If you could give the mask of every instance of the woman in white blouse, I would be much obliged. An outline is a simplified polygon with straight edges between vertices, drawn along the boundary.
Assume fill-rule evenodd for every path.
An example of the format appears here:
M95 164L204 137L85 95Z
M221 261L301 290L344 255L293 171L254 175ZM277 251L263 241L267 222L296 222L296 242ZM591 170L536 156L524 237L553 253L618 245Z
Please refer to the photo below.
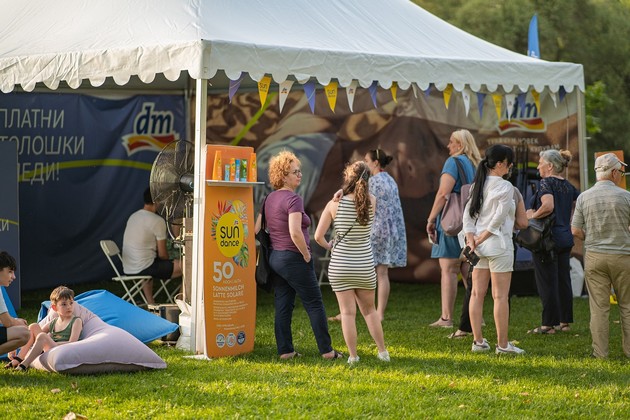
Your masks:
M513 185L507 180L513 164L513 152L510 147L503 145L494 145L486 150L485 157L478 165L471 197L467 204L464 212L463 227L467 246L481 258L473 271L473 288L470 303L470 316L474 339L472 347L472 352L485 352L491 350L489 343L482 335L482 313L484 300L490 281L492 282L492 295L494 303L494 316L497 334L496 354L521 354L525 352L508 341L509 304L508 299L514 260L514 250L512 240L516 211L515 195Z

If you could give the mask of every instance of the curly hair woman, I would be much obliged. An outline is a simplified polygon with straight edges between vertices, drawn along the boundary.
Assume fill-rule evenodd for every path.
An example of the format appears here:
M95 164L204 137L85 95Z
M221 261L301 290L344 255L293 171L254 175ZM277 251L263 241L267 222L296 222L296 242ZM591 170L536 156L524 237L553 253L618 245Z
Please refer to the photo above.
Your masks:
M291 325L296 295L300 297L304 308L307 312L320 354L326 359L336 359L344 356L332 348L326 315L321 292L317 280L312 259L308 229L312 220L305 214L303 199L295 192L302 179L299 159L290 151L282 151L270 159L269 178L274 191L268 195L264 203L265 211L266 227L270 235L272 251L269 258L271 267L278 276L274 281L275 333L278 353L281 359L291 359L301 355L294 349ZM255 231L259 232L261 225L261 218L259 214Z
M356 310L357 304L366 322L369 331L377 346L379 359L388 362L390 358L384 343L384 337L380 318L375 306L376 274L370 236L376 203L376 197L369 193L368 180L371 172L365 162L356 162L347 166L344 172L343 197L336 203L333 199L326 205L315 233L315 239L322 247L332 250L328 271L328 277L332 288L336 295L340 309L343 335L349 352L348 364L359 362L357 347ZM336 239L327 242L325 235L334 219Z

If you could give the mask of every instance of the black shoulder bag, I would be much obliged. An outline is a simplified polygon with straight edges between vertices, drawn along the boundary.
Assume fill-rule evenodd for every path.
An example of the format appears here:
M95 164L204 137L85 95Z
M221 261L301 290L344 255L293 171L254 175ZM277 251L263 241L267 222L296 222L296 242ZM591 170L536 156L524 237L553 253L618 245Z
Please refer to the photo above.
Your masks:
M255 279L258 287L270 293L273 289L273 278L275 274L270 265L269 258L271 251L271 246L270 235L266 228L265 209L265 205L267 197L266 196L262 203L261 216L261 227L258 233L255 235L256 239L259 243L259 248L256 263L256 268Z

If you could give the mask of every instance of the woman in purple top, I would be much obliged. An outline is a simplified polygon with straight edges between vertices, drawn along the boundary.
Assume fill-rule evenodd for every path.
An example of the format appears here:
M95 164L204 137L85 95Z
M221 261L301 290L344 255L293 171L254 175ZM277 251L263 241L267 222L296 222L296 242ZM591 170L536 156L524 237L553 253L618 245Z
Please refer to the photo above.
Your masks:
M269 170L269 178L274 191L267 196L265 203L265 211L266 227L270 234L272 251L269 258L271 267L278 276L274 281L275 333L278 353L281 359L289 359L301 356L294 348L291 326L296 294L299 296L308 315L317 343L320 354L328 360L345 357L332 348L322 296L317 280L312 259L308 229L311 223L310 219L305 213L303 200L295 191L300 184L302 177L300 162L294 154L288 151L283 151L270 159ZM260 228L260 215L256 224L256 233Z

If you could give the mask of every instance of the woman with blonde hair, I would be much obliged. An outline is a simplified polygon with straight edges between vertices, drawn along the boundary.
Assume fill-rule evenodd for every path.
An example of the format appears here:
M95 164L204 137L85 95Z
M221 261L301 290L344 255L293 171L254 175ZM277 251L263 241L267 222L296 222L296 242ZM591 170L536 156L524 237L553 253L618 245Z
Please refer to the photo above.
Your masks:
M390 362L390 358L384 343L384 336L380 318L375 306L376 274L370 236L376 203L376 197L369 193L368 180L370 176L370 169L366 163L359 161L347 166L344 172L343 197L338 201L331 200L325 207L315 233L315 239L319 245L332 251L328 269L328 277L332 288L336 295L340 309L343 335L349 352L348 364L359 362L357 350L356 310L357 304L366 322L369 331L377 347L379 360ZM336 237L330 241L325 240L325 235L334 219Z
M461 129L452 133L447 146L449 155L443 167L438 190L436 194L432 208L428 217L426 230L429 237L434 244L432 248L431 257L438 258L441 272L441 317L429 326L449 328L453 326L454 305L457 293L457 277L460 272L465 280L467 276L467 265L460 260L461 248L457 236L447 236L443 231L440 225L441 213L451 192L459 193L463 184L469 184L473 180L475 173L475 168L481 160L481 156L471 133L465 129ZM460 179L459 171L456 159L462 166L467 179Z
M544 218L554 214L554 219L551 234L555 247L551 254L533 253L533 257L537 289L542 305L542 323L537 327L527 332L538 334L553 334L557 331L570 331L570 325L573 321L573 295L570 274L570 253L574 243L570 224L573 205L579 194L578 190L563 177L572 157L571 151L550 149L540 152L538 168L541 179L539 189L534 197L532 209L527 210L527 217L531 219Z
M266 228L270 235L272 251L269 258L270 266L279 277L275 277L274 288L275 319L274 326L278 353L281 359L291 359L302 355L294 349L291 324L296 295L300 297L302 304L308 315L320 354L326 359L338 359L344 356L332 348L326 315L321 292L317 280L312 259L308 229L312 220L305 214L303 199L295 192L302 179L299 159L292 153L285 150L271 158L269 166L269 178L274 190L266 197L264 205ZM256 233L262 228L260 214L256 223Z

